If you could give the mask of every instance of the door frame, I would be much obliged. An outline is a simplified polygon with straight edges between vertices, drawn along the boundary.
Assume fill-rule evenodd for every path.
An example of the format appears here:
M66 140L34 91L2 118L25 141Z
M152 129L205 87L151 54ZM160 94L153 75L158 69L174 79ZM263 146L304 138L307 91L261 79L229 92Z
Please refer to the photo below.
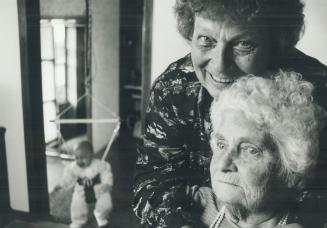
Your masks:
M150 94L151 82L151 63L152 55L151 57L152 49L152 34L153 12L153 0L144 0L143 5L143 13L142 36L142 65L141 69L142 79L142 90L141 111L142 133L142 135L145 131L145 119L146 111Z
M40 22L40 9L39 0L17 0L18 9L19 37L20 47L21 69L22 91L24 129L25 149L26 157L27 177L28 191L29 213L36 216L49 215L49 201L47 177L46 161L44 137L42 94L41 67Z

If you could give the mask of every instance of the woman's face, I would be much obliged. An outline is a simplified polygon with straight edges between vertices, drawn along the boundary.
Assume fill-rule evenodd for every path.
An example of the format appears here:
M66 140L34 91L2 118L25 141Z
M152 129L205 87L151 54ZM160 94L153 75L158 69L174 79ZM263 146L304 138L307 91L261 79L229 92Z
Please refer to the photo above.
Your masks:
M242 111L237 111L228 109L223 112L219 126L213 126L213 132L211 138L211 147L213 152L213 156L210 167L211 178L212 186L218 200L229 205L240 206L249 210L253 210L260 209L266 202L268 193L272 192L273 185L272 182L274 176L273 169L276 160L274 156L273 150L269 148L270 142L266 132L257 126L257 123L247 118Z
M196 75L201 83L208 91L210 95L214 97L218 96L220 91L227 87L239 77L248 74L256 74L263 73L266 69L270 52L266 34L260 30L260 31L254 27L246 27L233 23L229 20L211 20L197 15L195 18L194 30L191 45L191 50L192 60Z

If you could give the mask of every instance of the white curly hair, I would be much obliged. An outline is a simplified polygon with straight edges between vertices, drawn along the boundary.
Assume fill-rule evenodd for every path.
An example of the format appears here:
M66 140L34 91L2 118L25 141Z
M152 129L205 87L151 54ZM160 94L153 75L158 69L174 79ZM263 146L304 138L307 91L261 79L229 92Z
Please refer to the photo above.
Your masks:
M312 94L314 87L311 83L303 80L300 74L290 71L279 71L270 78L259 77L252 75L244 76L231 85L231 87L221 92L218 98L213 101L211 108L211 118L213 131L215 132L215 127L219 125L223 113L225 109L239 110L244 112L246 117L254 121L268 132L277 151L279 160L278 165L279 172L278 177L288 188L300 190L304 188L308 182L313 177L319 153L319 132L324 125L326 118L326 112L314 102Z

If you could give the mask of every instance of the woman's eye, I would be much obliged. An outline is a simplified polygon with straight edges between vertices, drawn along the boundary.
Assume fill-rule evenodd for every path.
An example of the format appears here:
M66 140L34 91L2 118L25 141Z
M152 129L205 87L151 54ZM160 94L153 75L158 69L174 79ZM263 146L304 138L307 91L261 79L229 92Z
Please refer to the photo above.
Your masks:
M239 41L234 45L234 49L237 51L244 52L248 52L253 51L253 50L257 45L254 43L250 41Z
M259 148L252 146L242 146L241 148L241 152L244 153L252 155L257 155L261 154L261 150Z
M199 36L198 40L200 45L205 46L207 46L212 44L212 40L207 36Z
M205 42L210 40L209 37L205 36L200 36L199 39L200 41Z
M218 149L220 150L224 150L225 148L225 144L220 142L219 142L216 144Z

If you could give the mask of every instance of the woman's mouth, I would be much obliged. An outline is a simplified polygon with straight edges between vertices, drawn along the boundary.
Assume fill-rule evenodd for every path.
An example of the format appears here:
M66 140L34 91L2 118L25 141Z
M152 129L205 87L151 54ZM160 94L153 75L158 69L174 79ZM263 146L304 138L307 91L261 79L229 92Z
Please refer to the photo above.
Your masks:
M217 83L222 83L229 84L234 82L236 80L232 78L222 77L221 75L215 76L211 74L208 72L207 72L213 81Z
M224 181L217 181L228 185L234 186L238 186L238 185L232 182Z

